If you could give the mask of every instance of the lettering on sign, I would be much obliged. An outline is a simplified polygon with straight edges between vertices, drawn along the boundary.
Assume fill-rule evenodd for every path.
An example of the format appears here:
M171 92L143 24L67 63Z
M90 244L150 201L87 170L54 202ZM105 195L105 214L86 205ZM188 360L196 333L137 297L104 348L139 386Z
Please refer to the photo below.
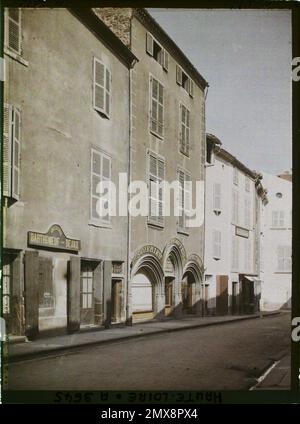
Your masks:
M34 247L46 248L51 249L69 251L74 252L78 252L80 249L80 240L72 239L66 237L63 231L59 225L56 224L51 226L46 234L30 231L28 233L28 245Z

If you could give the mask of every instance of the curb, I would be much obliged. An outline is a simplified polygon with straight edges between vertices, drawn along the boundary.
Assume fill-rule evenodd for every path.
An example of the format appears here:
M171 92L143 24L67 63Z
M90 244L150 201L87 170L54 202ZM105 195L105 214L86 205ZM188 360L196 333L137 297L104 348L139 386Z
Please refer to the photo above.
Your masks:
M281 314L279 310L271 313L242 317L231 320L193 324L182 327L160 329L151 331L144 333L122 336L105 340L94 340L89 342L79 343L68 346L62 346L29 352L9 355L3 359L8 359L8 363L15 363L28 360L39 359L50 357L60 356L63 354L67 354L90 346L105 345L127 340L137 339L143 337L152 336L158 334L169 333L192 329L217 325L224 325L241 321L255 319L272 317Z

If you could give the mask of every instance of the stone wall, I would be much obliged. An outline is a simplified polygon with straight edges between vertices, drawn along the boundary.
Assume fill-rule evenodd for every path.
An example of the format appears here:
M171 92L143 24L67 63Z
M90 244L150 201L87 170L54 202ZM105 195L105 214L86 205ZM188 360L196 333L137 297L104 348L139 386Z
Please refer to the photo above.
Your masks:
M115 34L126 46L130 46L130 23L132 15L132 8L111 8L95 8L94 11L97 16L112 30Z

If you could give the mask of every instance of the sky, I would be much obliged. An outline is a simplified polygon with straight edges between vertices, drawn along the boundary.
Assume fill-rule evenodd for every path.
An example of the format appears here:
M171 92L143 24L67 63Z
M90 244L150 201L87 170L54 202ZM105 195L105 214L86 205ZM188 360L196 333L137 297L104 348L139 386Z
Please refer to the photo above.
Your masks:
M292 126L291 65L292 55L291 32L291 15L289 10L216 10L200 9L196 10L176 9L147 9L154 18L177 44L209 84L206 106L206 131L214 134L222 141L223 147L235 156L251 169L274 174L291 169L292 165Z

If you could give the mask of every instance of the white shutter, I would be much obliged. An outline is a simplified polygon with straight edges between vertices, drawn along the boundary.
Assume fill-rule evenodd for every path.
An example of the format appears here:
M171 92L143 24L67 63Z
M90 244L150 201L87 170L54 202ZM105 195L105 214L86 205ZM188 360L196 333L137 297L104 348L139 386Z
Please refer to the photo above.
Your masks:
M158 222L163 225L164 219L163 213L164 209L164 189L163 185L165 177L165 165L163 160L158 159L157 164L158 162L158 185L159 183L158 192Z
M20 151L21 143L20 145L21 135L21 121L20 112L14 107L13 118L13 132L12 155L12 197L17 200L19 200L20 184Z
M96 206L99 198L99 195L96 190L98 185L101 180L101 176L102 172L101 170L102 166L101 161L101 153L92 149L91 154L91 217L95 219L99 219L100 218L97 212Z
M186 155L189 156L190 146L190 112L187 108L186 111L186 135L185 139L186 145Z
M97 111L104 112L105 110L106 85L105 80L105 66L96 58L94 58L94 107Z
M12 106L4 103L3 130L4 130L3 137L3 195L9 197L11 196L11 181L12 159Z
M9 8L8 11L8 47L16 53L20 55L21 55L21 10L17 8Z
M111 101L111 86L112 82L111 73L106 67L105 72L105 110L106 114L109 118L110 115Z
M194 83L190 78L189 91L189 95L192 97L194 97Z
M163 86L159 83L158 84L159 89L158 102L158 134L162 136L163 136L164 120L164 90Z
M272 211L272 227L275 228L278 226L278 211Z
M279 226L280 228L284 227L285 218L284 213L284 211L279 211Z
M217 259L220 259L221 257L221 232L217 230L213 230L213 257Z
M184 173L180 170L178 171L179 191L179 210L178 225L180 229L183 229L185 226L185 217L184 212L185 208L184 201Z
M176 82L180 85L182 85L182 69L178 66L180 65L176 65Z
M146 38L146 49L147 53L151 55L152 57L153 55L153 39L152 35L148 32L147 31Z
M213 188L213 209L216 211L220 211L221 209L221 184L219 183L214 183Z
M281 271L285 271L285 247L283 246L278 246L277 251L277 270L283 272Z
M167 71L168 71L169 65L169 55L167 51L165 49L163 52L163 69Z
M185 174L184 177L185 177L184 192L184 207L185 221L185 225L186 227L186 222L189 218L190 212L192 207L191 203L192 199L192 194L191 179L189 175Z

